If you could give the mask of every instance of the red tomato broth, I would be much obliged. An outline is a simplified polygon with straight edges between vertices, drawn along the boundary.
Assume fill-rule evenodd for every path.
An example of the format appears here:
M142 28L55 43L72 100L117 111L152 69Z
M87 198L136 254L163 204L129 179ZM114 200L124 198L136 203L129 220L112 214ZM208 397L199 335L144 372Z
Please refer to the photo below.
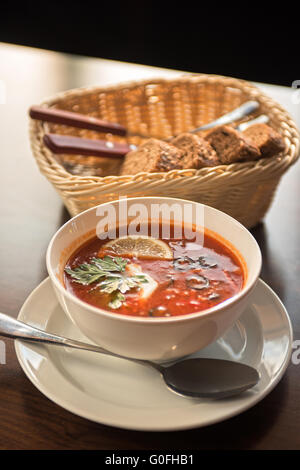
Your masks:
M147 299L141 299L138 289L132 289L125 294L125 300L117 310L108 306L110 295L102 292L93 285L83 285L76 282L68 274L64 273L65 288L81 300L93 306L115 313L133 316L146 317L166 317L182 315L198 312L212 307L232 297L242 289L246 277L245 266L237 251L215 237L205 230L203 246L183 236L181 239L172 238L172 229L169 239L161 238L173 250L174 260L146 258L138 258L127 256L129 262L140 266L142 272L151 276L159 285ZM73 269L83 263L89 262L93 257L116 256L111 250L104 250L103 246L107 241L95 237L82 245L72 254L65 267ZM201 255L209 266L203 267L197 265L191 266L186 262L176 260L191 256L195 259ZM209 286L199 290L195 288L193 276L202 281L202 276L209 281Z

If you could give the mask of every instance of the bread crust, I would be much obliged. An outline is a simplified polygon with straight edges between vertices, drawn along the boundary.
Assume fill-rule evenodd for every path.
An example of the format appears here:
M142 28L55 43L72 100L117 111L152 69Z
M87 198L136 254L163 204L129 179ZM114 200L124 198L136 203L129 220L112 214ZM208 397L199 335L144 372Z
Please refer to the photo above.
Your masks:
M259 148L246 136L237 130L230 126L224 125L225 126L220 126L214 129L205 136L205 138L215 150L222 165L223 164L228 164L241 161L251 161L260 158L261 154Z
M176 169L182 169L183 167L182 158L183 160L183 154L180 149L163 141L152 138L146 141L136 150L128 153L126 156L120 172L121 175L133 175L142 172L167 172Z
M215 151L209 143L209 142L197 135L189 133L183 133L171 140L172 145L180 149L183 153L183 167L187 169L199 169L205 167L210 167L218 165L220 163L217 155Z
M281 135L271 127L264 123L257 123L247 128L243 133L247 138L251 139L254 144L258 147L261 153L262 157L270 157L276 155L281 152L285 150L285 144L283 139Z

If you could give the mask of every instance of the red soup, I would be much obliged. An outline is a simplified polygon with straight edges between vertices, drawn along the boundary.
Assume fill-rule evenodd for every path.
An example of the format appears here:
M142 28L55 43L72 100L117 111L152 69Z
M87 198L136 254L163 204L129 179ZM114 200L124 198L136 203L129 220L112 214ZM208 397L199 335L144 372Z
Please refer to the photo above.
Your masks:
M241 257L228 243L224 242L205 231L204 236L204 242L200 244L189 238L159 238L165 245L171 256L167 259L145 254L136 256L129 253L116 253L113 247L106 247L107 240L101 240L96 237L83 244L70 258L65 266L64 279L66 289L83 301L93 306L120 314L143 317L168 317L188 314L201 311L214 306L233 296L241 290L245 281L244 263Z

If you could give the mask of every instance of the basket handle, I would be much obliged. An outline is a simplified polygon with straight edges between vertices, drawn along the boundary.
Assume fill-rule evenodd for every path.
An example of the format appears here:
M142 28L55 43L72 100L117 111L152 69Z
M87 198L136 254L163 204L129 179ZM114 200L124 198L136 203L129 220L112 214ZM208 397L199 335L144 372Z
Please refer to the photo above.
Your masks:
M126 144L100 140L82 138L64 135L54 134L45 134L43 138L44 143L54 154L75 154L93 156L110 157L114 157L118 158L123 157L132 150L136 150L137 146Z
M127 131L125 127L117 123L113 123L90 116L54 108L49 108L38 106L32 106L29 110L29 116L33 119L59 124L61 124L79 128L86 129L123 136L127 136Z

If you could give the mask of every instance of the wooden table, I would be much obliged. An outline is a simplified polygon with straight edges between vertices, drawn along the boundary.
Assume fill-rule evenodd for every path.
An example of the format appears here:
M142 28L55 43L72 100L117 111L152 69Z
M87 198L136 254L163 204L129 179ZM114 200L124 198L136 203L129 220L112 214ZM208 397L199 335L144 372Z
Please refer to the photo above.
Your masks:
M68 217L59 196L38 170L29 148L27 110L29 106L56 92L80 86L115 83L120 81L159 76L177 76L178 72L103 60L78 57L2 44L0 48L0 154L1 162L0 179L0 234L1 240L0 275L0 310L15 317L27 296L47 275L45 263L45 251L51 236ZM128 431L97 424L76 416L54 404L39 392L25 376L18 363L12 340L5 339L6 351L6 364L0 365L0 449L170 449L300 449L300 366L290 364L286 374L277 387L262 401L252 409L227 421L205 428L179 432L153 433ZM261 277L274 289L286 306L291 318L294 330L294 339L300 339L300 254L299 250L300 232L300 167L297 163L283 178L271 209L264 222L252 230L263 252L263 268ZM284 106L300 124L300 113L292 89L261 84L263 89Z

